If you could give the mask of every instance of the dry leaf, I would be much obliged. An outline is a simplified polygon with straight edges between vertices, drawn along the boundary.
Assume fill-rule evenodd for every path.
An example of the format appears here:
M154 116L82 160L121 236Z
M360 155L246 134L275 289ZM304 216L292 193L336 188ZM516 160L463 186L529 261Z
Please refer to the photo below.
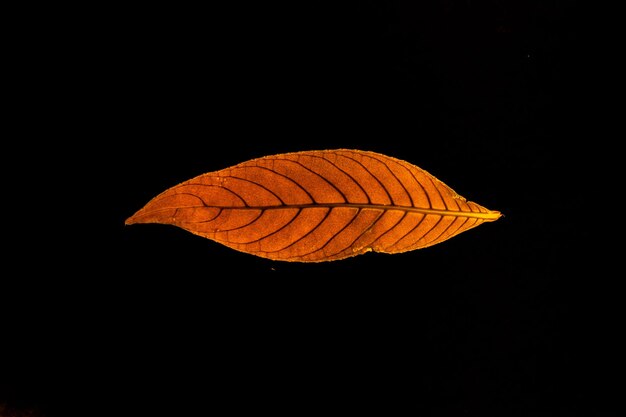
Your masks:
M274 155L252 160L219 171L201 175L171 188L151 200L148 204L127 220L125 224L146 223L159 223L175 225L200 236L211 239L239 251L275 260L310 262L337 260L368 252L398 253L431 246L486 222L495 221L501 216L500 212L489 210L460 196L449 187L427 172L404 161L373 152L339 149L341 150L311 151Z

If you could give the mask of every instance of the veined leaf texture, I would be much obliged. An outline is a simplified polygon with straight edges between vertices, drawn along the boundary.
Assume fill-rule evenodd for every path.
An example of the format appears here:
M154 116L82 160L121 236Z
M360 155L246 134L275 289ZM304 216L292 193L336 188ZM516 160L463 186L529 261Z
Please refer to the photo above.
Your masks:
M242 252L274 260L304 262L316 262L338 260L371 251L394 254L432 246L486 222L494 221L501 217L500 212L487 209L462 197L445 184L424 170L405 161L369 151L338 149L279 154L255 159L218 171L200 175L164 191L127 220L126 224L157 223L174 225Z

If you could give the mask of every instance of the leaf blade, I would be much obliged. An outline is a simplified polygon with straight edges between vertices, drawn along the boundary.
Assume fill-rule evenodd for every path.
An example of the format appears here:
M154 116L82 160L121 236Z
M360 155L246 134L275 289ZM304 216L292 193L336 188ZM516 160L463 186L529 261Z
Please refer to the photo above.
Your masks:
M502 215L461 197L448 186L424 170L405 161L369 151L340 149L323 151L308 151L274 155L247 161L219 171L200 175L164 191L127 220L125 224L148 223L171 224L240 251L274 260L316 262L342 259L371 251L397 253L432 246L486 222L497 220Z

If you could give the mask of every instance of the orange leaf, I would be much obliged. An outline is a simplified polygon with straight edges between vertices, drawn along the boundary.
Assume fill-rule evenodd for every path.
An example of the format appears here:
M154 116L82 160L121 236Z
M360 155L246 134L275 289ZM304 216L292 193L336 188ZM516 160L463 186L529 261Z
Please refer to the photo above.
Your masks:
M219 171L201 175L173 187L160 194L127 220L125 224L146 223L159 223L175 225L200 236L211 239L236 250L275 260L313 262L337 260L368 252L398 253L431 246L486 222L495 221L501 216L500 212L489 210L460 196L449 187L427 172L404 161L373 152L339 149L341 150L311 151L274 155L252 160Z

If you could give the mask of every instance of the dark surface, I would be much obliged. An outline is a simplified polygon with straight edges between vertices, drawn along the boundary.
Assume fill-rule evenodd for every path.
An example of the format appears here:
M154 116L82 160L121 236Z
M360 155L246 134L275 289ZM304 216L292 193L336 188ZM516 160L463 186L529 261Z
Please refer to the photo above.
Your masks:
M596 355L582 347L606 334L588 313L596 295L580 277L589 260L580 254L593 236L572 210L588 201L589 172L580 169L578 144L580 81L576 59L582 40L578 38L574 7L567 2L445 1L426 6L405 2L360 2L347 5L242 3L198 10L175 6L107 10L97 14L85 43L86 56L80 116L85 127L79 168L91 181L77 193L89 211L72 213L77 235L69 246L46 237L45 271L60 271L53 280L45 273L27 274L7 290L6 371L0 378L1 400L16 408L41 409L45 415L212 415L225 406L233 415L261 412L289 415L372 412L377 415L411 414L441 416L533 416L612 415L611 347ZM428 249L395 255L369 254L331 263L307 264L273 262L237 252L168 225L123 226L123 221L160 192L194 176L261 156L293 151L335 148L370 150L403 159L431 172L465 197L506 216Z

